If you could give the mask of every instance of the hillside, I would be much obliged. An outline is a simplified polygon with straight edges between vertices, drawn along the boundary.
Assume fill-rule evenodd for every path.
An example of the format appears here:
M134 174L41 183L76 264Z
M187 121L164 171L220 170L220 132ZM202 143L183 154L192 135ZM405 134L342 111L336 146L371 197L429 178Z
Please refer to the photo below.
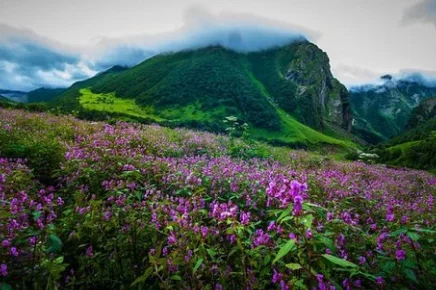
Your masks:
M34 90L27 93L27 103L44 102L49 102L53 100L67 90L63 88L41 88Z
M405 79L395 80L389 74L382 77L384 83L380 85L355 87L350 89L350 100L353 111L354 123L352 131L370 143L377 143L385 140L404 132L413 109L419 105L424 100L429 97L436 95L436 87L427 86L412 79Z
M12 101L17 102L27 102L27 93L22 91L8 90L6 90L0 89L0 95Z
M406 166L412 168L423 169L436 172L436 98L430 98L425 100L417 107L413 110L407 126L408 130L398 136L393 138L382 145L378 153L381 157L381 161L391 165L400 166Z
M249 124L253 135L277 142L310 145L324 143L349 146L350 142L338 140L350 138L351 115L347 90L331 75L328 56L314 45L308 42L298 42L279 48L256 53L243 54L219 47L210 47L197 50L158 55L132 68L111 70L86 81L77 83L56 99L53 105L69 110L80 110L97 111L143 119L159 123L186 126L215 131L224 131L227 125L222 121L228 116L236 116L240 122Z

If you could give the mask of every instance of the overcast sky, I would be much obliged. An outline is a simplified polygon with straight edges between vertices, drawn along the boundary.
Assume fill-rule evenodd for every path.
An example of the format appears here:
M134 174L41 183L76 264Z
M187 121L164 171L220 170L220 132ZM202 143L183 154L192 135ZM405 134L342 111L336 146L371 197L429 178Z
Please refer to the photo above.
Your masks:
M65 86L76 80L88 77L110 65L117 64L132 65L158 52L204 44L208 41L216 41L231 28L240 28L248 43L241 50L251 47L261 49L269 45L279 45L301 34L315 43L329 55L333 72L340 81L349 86L373 81L382 74L416 70L435 75L436 68L436 0L320 0L316 1L266 0L214 0L208 1L172 0L147 1L139 0L0 0L0 88L15 89L31 89L42 85Z

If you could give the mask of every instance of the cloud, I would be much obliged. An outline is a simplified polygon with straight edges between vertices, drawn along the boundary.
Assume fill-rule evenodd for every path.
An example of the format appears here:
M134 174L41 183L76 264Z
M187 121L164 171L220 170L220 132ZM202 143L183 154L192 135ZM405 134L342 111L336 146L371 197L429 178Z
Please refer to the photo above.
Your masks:
M306 39L313 40L318 38L319 34L306 28L247 14L221 13L217 15L211 13L198 6L193 6L185 11L183 24L178 30L153 35L143 34L121 38L102 38L93 49L88 58L99 68L115 64L129 66L134 65L152 56L160 53L175 52L183 50L200 48L215 45L219 45L240 52L252 52L285 45L295 41Z
M407 24L412 23L418 22L431 23L436 26L436 0L423 0L406 10L403 18L403 22Z
M379 77L382 73L369 70L364 68L353 66L342 64L332 67L332 72L334 76L340 80L345 86L349 87L353 87L359 85L363 83L380 83Z
M151 35L147 34L136 35L120 38L102 38L94 45L87 47L69 47L38 35L29 29L19 29L9 26L0 24L0 88L9 89L31 90L42 86L59 87L69 86L75 81L88 78L114 65L133 66L157 54L205 47L213 45L219 45L240 52L252 52L285 45L295 41L306 39L313 40L319 37L317 33L301 27L247 14L221 13L217 15L212 14L198 6L193 6L185 11L183 23L180 28L170 32Z
M432 88L436 88L436 71L426 71L411 69L403 69L393 74L389 74L379 75L378 78L363 84L353 85L349 85L349 90L354 91L362 91L375 90L381 92L385 91L386 88L390 88L395 87L401 85L405 83L417 83L425 87Z
M78 80L90 77L97 73L83 63L80 52L40 36L30 30L24 29L19 29L6 25L0 25L0 88L7 89L28 91L42 86L55 87L65 87Z

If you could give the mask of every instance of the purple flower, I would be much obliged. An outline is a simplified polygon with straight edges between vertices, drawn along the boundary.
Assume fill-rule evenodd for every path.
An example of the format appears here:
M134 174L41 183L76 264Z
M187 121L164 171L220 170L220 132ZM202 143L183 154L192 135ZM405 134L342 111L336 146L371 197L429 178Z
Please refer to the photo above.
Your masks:
M405 259L406 257L406 252L404 250L400 249L398 251L397 249L395 253L397 261L400 261Z
M6 239L2 241L2 247L7 248L9 247L11 243L10 242L10 241Z
M381 276L377 276L379 277L376 277L376 283L380 285L384 284L384 280Z
M306 235L305 235L307 239L312 239L313 235L311 229L309 229L306 231Z
M255 233L253 239L253 247L256 247L262 245L267 245L270 241L270 236L261 229L257 229Z
M240 216L241 222L242 225L246 225L249 224L250 220L251 213L249 212L242 212Z
M172 232L168 237L168 244L171 245L175 244L177 241L177 239L174 232Z
M94 255L93 250L92 244L91 246L89 246L86 250L86 254L88 257L92 257Z
M207 236L208 232L208 227L204 226L201 226L200 228L201 234L203 238Z
M17 257L19 255L17 250L16 247L13 247L10 249L11 255Z
M303 197L301 195L297 195L295 196L294 197L294 202L293 215L301 215L302 211L302 209Z
M33 246L34 245L35 245L37 241L37 237L35 236L31 237L29 239L29 244Z
M7 269L8 271L8 269L6 264L1 264L0 267L0 275L4 276L4 277L8 275Z
M273 269L273 275L272 282L274 283L278 283L279 281L283 279L283 275L280 273L275 270L277 269Z
M104 219L105 221L109 221L111 217L111 212L107 211L105 212L104 213Z
M361 265L366 263L366 258L362 256L360 256L359 259L359 264Z

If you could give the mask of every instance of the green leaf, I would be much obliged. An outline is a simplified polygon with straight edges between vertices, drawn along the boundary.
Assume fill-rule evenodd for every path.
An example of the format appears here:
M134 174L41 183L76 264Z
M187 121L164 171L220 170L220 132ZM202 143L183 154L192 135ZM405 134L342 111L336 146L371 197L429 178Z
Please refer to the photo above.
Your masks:
M207 252L212 259L215 259L216 254L217 254L215 250L211 248L210 248L206 250L208 251Z
M290 264L286 264L286 267L292 270L297 270L302 268L302 266L300 264L296 263L288 263Z
M311 214L304 216L302 220L302 222L305 226L307 228L311 228L312 226L313 219L313 215Z
M292 250L295 246L296 241L294 240L289 240L288 242L281 247L276 257L273 261L273 265L275 263L284 256Z
M286 210L282 211L282 212L278 219L277 218L277 222L281 222L279 221L282 220L284 217L289 216L292 211L293 207L291 204Z
M292 285L296 287L296 289L302 289L306 290L308 289L306 285L305 284L303 279L299 279L301 280L298 280Z
M409 232L411 231L407 232L407 236L414 241L418 241L420 237L420 235L414 232Z
M356 268L359 267L355 264L351 262L345 260L341 258L336 257L328 254L321 255L329 261L344 268Z
M32 213L33 217L35 221L41 216L41 211L36 211Z
M130 286L132 287L140 283L144 283L147 279L153 272L153 267L151 266L147 268L142 276L138 277Z
M0 283L0 290L11 290L13 289L11 285L6 283L2 283L4 282Z
M404 271L403 271L407 278L415 282L417 282L417 279L415 274L413 270L409 268L405 268Z
M51 234L53 235L49 235L47 239L47 243L48 249L46 250L50 253L60 252L62 246L62 242L58 236Z
M203 258L199 258L201 259L198 259L193 269L194 274L195 273L201 265L203 263L204 259Z
M392 271L395 267L395 262L393 261L389 261L385 263L382 267L382 269L386 272L391 273Z
M170 277L170 279L178 281L181 281L183 279L178 275L174 275Z

